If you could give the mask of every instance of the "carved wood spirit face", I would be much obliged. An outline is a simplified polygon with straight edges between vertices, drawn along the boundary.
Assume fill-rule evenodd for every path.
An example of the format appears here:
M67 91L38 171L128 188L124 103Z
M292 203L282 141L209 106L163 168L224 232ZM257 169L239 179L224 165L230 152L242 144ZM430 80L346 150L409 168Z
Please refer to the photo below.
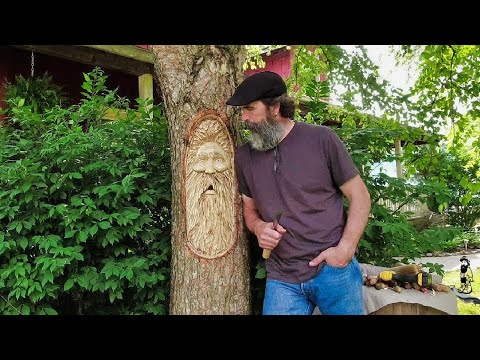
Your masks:
M210 115L205 115L193 126L186 154L186 168L185 187L186 199L185 204L187 239L187 245L196 255L206 258L216 258L225 254L233 247L236 238L235 193L236 186L233 165L233 145L226 127L218 116Z

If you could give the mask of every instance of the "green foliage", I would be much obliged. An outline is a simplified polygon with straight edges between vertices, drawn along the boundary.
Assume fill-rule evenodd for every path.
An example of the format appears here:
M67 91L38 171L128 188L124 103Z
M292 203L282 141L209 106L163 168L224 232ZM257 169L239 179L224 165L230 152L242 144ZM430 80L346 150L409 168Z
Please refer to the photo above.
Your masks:
M465 229L470 229L480 217L480 182L477 175L480 169L480 163L473 163L472 166L468 166L469 159L458 152L448 152L440 147L428 151L429 159L424 156L423 161L419 159L411 161L410 168L416 167L416 172L420 178L424 179L428 178L431 184L436 187L427 200L430 210L435 212L444 213L449 223L455 226L459 226Z
M246 59L243 65L243 70L252 69L263 68L265 67L265 63L263 59L262 55L266 55L269 56L273 50L282 47L282 45L248 45L244 48L246 48ZM291 48L288 45L287 48Z
M262 315L264 294L266 282L266 274L265 261L262 256L262 249L258 245L258 241L255 235L249 232L248 236L248 240L250 247L250 271L251 283L252 305L252 313L255 315Z
M335 94L342 105L343 110L350 111L361 110L365 113L372 113L373 109L381 110L397 119L403 108L409 106L404 95L387 82L379 77L378 68L368 56L366 49L362 46L357 46L355 53L349 53L339 45L297 45L295 49L295 56L292 74L288 80L295 97L299 99L307 95L308 85L314 79L319 80L320 74L324 74L332 88L342 88L343 90Z
M480 206L480 129L480 88L479 83L480 73L478 63L480 52L480 46L439 45L421 47L402 47L407 56L401 59L408 62L417 57L420 65L420 75L412 91L412 99L417 99L412 105L411 114L406 114L410 119L415 118L416 122L422 124L423 128L433 133L448 126L450 130L444 146L429 148L430 158L420 156L421 160L412 152L411 168L418 169L421 177L435 180L438 184L446 189L447 196L439 194L442 199L431 199L430 204L437 207L438 211L446 213L451 223L467 228L471 227L480 216L479 210Z
M460 233L457 237L455 237L453 241L452 248L454 245L455 249L464 248L466 243L468 249L480 249L480 232L470 231L466 232L464 232Z
M0 314L163 314L167 313L170 243L170 160L166 121L160 108L152 104L152 100L139 101L137 112L127 107L127 102L105 87L106 75L98 67L85 76L83 101L66 109L55 106L38 113L30 106L18 106L10 109L21 129L9 126L1 128L0 174ZM109 122L102 120L106 107L123 107L126 112L126 119Z
M56 85L53 81L51 75L50 77L47 72L40 76L32 78L30 77L26 78L21 75L16 75L13 82L6 83L5 88L5 100L12 111L17 107L30 106L33 113L42 113L58 105L60 106L65 105L66 101L68 100L61 86Z

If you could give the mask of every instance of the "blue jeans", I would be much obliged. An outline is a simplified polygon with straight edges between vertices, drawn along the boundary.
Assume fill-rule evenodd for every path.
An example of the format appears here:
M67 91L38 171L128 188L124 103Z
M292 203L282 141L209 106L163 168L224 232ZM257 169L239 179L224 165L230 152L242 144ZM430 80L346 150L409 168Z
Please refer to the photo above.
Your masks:
M335 267L325 264L322 270L312 279L302 283L289 283L276 280L267 280L263 308L263 315L312 315L316 304L323 315L364 315L363 296L363 289L362 291L363 280L359 264L355 257L346 267L340 268Z

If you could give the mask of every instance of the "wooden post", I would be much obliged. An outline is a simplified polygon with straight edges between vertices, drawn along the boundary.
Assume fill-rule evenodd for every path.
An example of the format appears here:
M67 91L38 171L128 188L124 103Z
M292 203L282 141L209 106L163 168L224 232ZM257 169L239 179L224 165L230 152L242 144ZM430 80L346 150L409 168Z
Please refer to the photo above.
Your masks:
M139 83L139 97L144 100L148 99L149 98L153 100L153 75L151 74L144 74L139 76L138 85ZM150 108L153 104L153 101L152 104L147 107L146 110ZM153 113L150 113L150 118L153 118Z
M397 158L396 159L396 166L397 178L403 178L403 168L402 163L400 159L398 159L402 154L401 141L398 137L396 140L395 138L395 154Z
M153 75L151 74L144 74L140 76L139 77L139 97L143 99L152 98L153 100Z

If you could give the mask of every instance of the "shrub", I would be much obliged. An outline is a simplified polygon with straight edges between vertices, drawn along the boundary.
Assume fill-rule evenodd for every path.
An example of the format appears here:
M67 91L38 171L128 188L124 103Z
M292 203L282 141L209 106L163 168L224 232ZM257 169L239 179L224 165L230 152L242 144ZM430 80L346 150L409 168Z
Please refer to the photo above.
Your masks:
M84 77L85 100L66 109L56 106L37 114L31 105L18 104L10 110L21 128L1 127L0 146L0 313L5 314L163 314L167 313L170 245L170 160L166 121L160 108L149 101L138 101L138 111L129 108L127 102L105 87L106 75L98 67ZM124 120L108 122L101 120L106 109L113 106L122 108L127 112Z

